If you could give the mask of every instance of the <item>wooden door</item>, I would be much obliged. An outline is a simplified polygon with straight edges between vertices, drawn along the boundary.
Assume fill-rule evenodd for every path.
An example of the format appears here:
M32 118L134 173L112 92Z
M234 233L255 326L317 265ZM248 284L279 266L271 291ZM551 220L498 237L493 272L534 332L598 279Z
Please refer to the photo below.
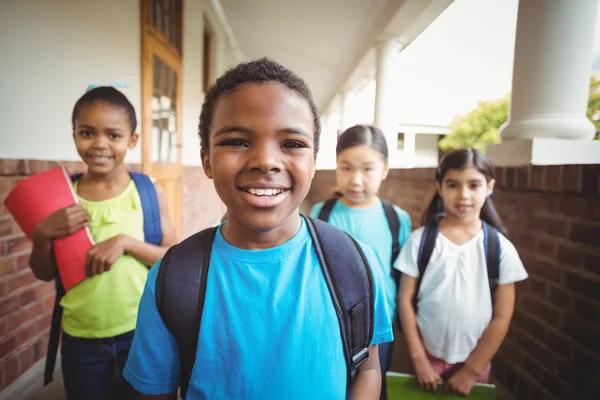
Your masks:
M181 0L141 0L142 6L142 170L164 187L171 216L180 240L182 233L182 178L183 173L181 156L182 134L182 84L181 19L182 15Z

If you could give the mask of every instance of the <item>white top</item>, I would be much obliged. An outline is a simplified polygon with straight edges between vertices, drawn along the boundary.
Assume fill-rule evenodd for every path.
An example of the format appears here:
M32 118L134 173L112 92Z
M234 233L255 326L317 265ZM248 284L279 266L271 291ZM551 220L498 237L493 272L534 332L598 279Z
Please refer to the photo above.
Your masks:
M459 246L452 242L441 233L438 234L433 252L421 283L417 299L418 308L417 323L425 348L430 354L451 364L463 362L468 358L491 321L492 315L492 307L483 240L483 230L481 230L466 243ZM507 238L500 234L500 246L501 250L499 278L499 285L525 280L528 276L514 246ZM424 229L423 227L414 231L403 247L394 267L407 275L415 278L419 277L417 262L419 248Z

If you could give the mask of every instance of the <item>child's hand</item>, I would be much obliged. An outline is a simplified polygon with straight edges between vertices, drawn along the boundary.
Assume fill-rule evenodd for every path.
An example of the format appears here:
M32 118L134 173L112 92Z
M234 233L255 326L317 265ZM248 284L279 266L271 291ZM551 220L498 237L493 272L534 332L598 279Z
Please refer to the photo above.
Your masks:
M35 226L34 233L37 237L46 240L50 240L65 237L70 235L87 226L88 222L88 214L81 204L76 204L71 206L60 209L51 214L41 222Z
M86 265L86 272L87 276L91 276L100 274L106 271L109 271L118 258L122 256L125 252L124 243L125 236L119 235L100 243L96 244L88 253Z
M442 382L442 379L438 373L432 368L431 364L428 359L425 358L421 360L414 363L416 374L419 385L423 390L433 392L437 390L437 385Z
M469 395L478 378L478 375L469 369L464 366L451 376L451 377L446 383L445 388L446 392L454 394L458 396L464 397Z

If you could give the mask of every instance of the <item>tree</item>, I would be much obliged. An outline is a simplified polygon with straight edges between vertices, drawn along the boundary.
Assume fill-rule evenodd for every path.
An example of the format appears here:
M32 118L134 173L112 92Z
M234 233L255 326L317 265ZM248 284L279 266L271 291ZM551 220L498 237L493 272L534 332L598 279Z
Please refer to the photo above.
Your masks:
M500 143L498 132L501 125L508 119L508 115L510 95L508 93L505 97L494 101L483 101L479 102L478 107L464 116L460 116L454 119L450 125L451 133L440 141L439 145L441 150L450 150L460 148L473 147L485 151L488 144ZM591 81L587 115L596 128L596 140L600 140L600 81L592 77Z

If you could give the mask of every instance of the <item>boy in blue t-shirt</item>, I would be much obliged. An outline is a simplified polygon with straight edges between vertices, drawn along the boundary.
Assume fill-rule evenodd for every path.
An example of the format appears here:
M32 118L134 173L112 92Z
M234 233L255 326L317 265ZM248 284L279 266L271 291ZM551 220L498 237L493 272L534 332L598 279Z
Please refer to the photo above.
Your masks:
M338 318L305 221L299 214L298 208L308 192L315 170L315 159L318 149L320 127L318 114L308 87L301 79L280 65L265 58L237 66L222 76L208 92L200 115L201 158L205 172L213 181L218 194L227 207L227 221L219 227L212 248L197 353L187 393L187 399L341 399L345 398L378 399L381 382L377 344L393 341L393 336L377 259L370 247L362 246L367 259L372 266L374 286L374 331L367 361L361 365L351 385L347 385L347 370ZM167 328L158 312L156 302L156 281L159 265L151 269L140 305L137 329L124 374L126 379L148 399L174 399L181 382L179 349L175 337Z

